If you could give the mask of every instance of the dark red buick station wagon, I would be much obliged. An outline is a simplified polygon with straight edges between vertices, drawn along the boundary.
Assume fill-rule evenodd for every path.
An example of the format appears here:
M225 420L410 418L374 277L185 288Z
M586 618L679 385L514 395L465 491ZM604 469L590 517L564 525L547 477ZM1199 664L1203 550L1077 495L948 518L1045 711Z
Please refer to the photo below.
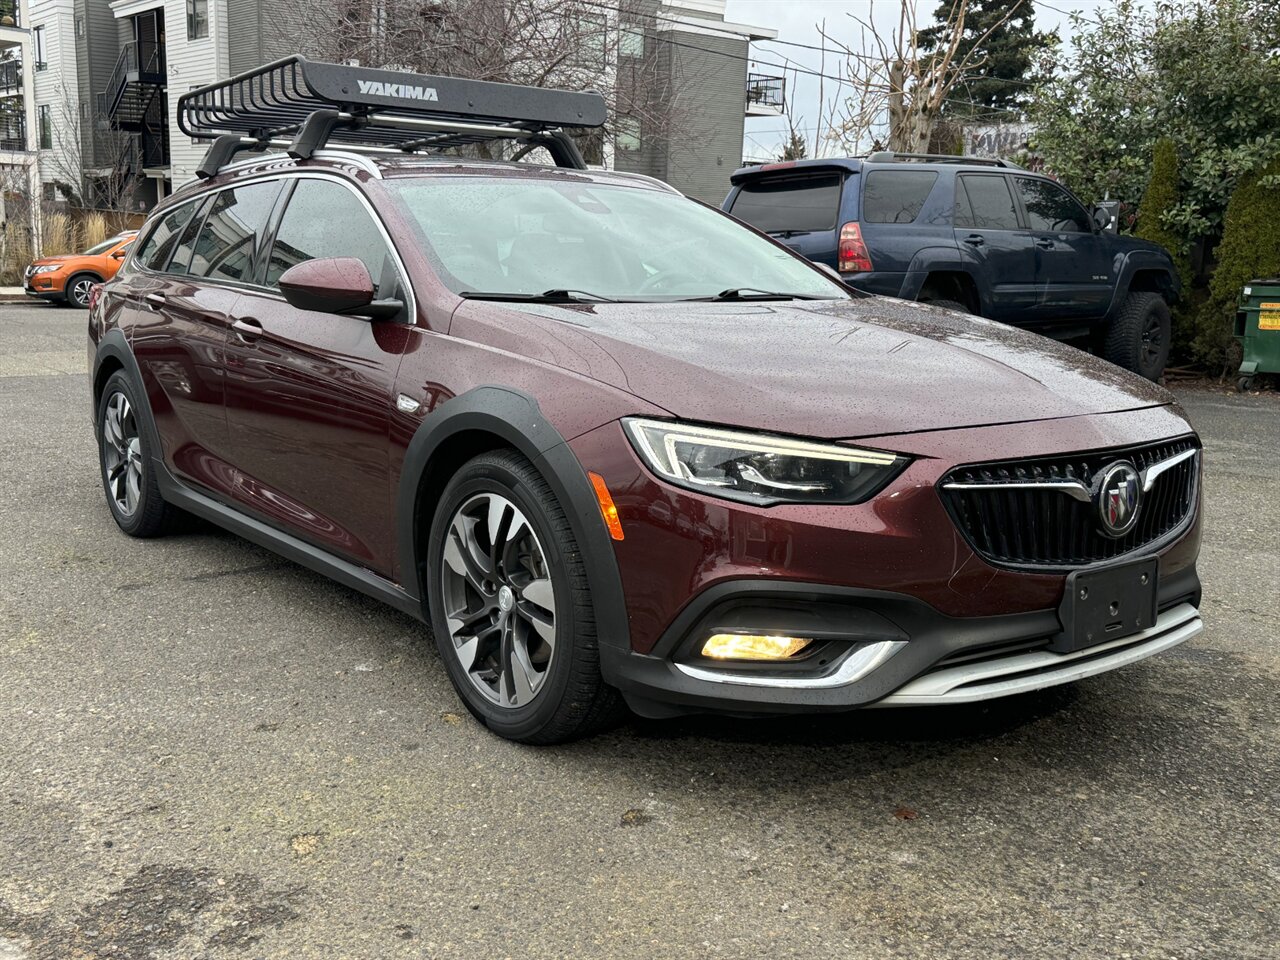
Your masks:
M121 530L136 537L160 534L178 510L199 515L427 622L462 702L500 736L549 743L593 732L626 707L648 717L710 710L740 715L967 702L1029 691L1109 670L1169 648L1199 632L1199 440L1171 396L1158 386L1070 347L970 315L857 293L771 239L646 177L588 170L565 128L599 126L605 113L599 97L289 60L183 96L178 107L189 134L214 140L200 179L157 207L119 274L96 293L89 312L94 414L108 505ZM446 152L478 144L551 158L547 164L469 160Z

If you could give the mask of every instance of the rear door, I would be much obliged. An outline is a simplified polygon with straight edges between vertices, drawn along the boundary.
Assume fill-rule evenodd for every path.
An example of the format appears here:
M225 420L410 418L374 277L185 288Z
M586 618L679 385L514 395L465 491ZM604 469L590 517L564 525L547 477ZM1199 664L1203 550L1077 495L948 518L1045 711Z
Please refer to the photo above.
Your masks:
M727 210L731 215L772 236L810 260L828 265L835 270L838 265L838 236L842 186L845 180L845 172L829 169L811 171L785 171L753 178L743 184Z
M211 198L206 197L181 205L164 215L130 262L129 272L111 287L125 296L133 355L137 358L168 466L180 475L217 491L228 490L226 462L226 427L223 390L223 362L228 313L237 296L236 292L194 285L185 274L187 256Z
M1024 322L1033 319L1032 312L1036 303L1035 259L1032 238L1021 222L1019 209L1008 177L1001 174L961 174L957 178L954 224L955 241L984 293L983 315L1007 322Z
M1035 248L1037 284L1039 288L1036 307L1037 317L1045 321L1101 317L1109 306L1113 285L1113 267L1106 243L1096 232L1091 218L1080 203L1062 187L1046 179L1019 176L1015 179Z
M404 318L378 321L293 308L279 292L278 279L291 266L314 258L357 257L365 263L381 297L411 298L400 263L378 218L354 185L328 176L290 178L283 209L253 286L237 302L228 343L227 416L231 443L236 452L237 500L281 528L383 575L390 575L393 563L389 445L390 414L400 359L408 343L410 308Z

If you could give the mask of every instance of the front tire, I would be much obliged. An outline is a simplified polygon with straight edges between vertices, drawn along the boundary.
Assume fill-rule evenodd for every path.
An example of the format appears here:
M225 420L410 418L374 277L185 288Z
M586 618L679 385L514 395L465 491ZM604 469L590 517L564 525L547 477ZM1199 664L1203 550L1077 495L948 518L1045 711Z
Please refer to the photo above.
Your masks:
M164 501L159 491L155 468L151 458L159 452L151 450L141 418L145 415L136 398L135 389L123 372L117 371L106 381L100 398L95 422L102 480L110 511L119 528L129 536L143 538L159 536L172 525L177 510Z
M87 308L91 289L96 284L100 282L96 277L88 274L78 274L68 279L65 289L65 302L69 305L81 308Z
M1102 351L1104 359L1153 381L1158 380L1163 373L1170 350L1172 334L1171 310L1159 294L1147 292L1134 292L1127 295L1120 308L1106 328Z
M567 516L548 484L527 459L512 450L500 450L478 456L463 466L447 485L434 518L428 540L427 590L432 629L452 683L470 712L496 734L517 741L539 744L566 742L596 732L620 714L621 697L601 679L595 615L582 556Z

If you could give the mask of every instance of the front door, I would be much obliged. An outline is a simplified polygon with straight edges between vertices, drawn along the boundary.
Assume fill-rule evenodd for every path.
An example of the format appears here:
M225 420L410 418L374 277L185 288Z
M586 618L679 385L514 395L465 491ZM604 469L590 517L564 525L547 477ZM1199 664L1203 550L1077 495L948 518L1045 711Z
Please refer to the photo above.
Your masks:
M1007 177L999 174L968 174L957 177L954 234L958 249L984 292L982 313L989 318L1009 322L1026 322L1036 302L1035 259L1031 235L1021 224L1017 206Z
M1036 316L1045 322L1100 318L1108 308L1113 288L1113 266L1106 242L1095 231L1094 224L1082 205L1063 188L1047 180L1017 176L1016 181L1035 248L1037 293Z
M292 189L261 272L262 281L238 300L227 350L227 419L239 475L235 498L280 527L385 576L392 572L394 556L389 455L389 427L395 380L410 328L401 319L378 321L293 308L279 293L278 280L289 267L313 258L355 256L365 263L382 297L403 294L404 285L384 234L364 200L346 183L324 177L287 180Z

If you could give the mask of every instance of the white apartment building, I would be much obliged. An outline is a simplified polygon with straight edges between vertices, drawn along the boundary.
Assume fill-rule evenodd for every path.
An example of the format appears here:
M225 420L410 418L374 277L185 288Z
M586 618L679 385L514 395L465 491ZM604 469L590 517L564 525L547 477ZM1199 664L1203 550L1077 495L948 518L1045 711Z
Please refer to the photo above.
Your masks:
M36 66L27 0L0 0L0 225L16 220L24 223L37 247L39 226L38 207L32 200L38 193L35 135L37 113L34 80Z
M177 100L184 93L296 51L303 44L281 27L292 6L289 0L21 0L31 4L32 44L40 48L44 65L34 78L41 178L46 199L58 199L69 187L82 190L89 205L144 210L192 178L208 144L185 137L177 126ZM724 21L725 0L629 0L626 18L591 8L585 15L601 21L616 41L595 85L653 84L669 89L686 114L677 136L646 128L648 121L611 118L611 143L597 145L595 162L656 176L697 198L718 203L728 188L728 175L742 162L743 117L782 110L781 78L748 76L749 43L777 35L770 29ZM342 0L349 5L367 4L366 13L390 15L392 0ZM335 1L332 16L340 18L345 7ZM633 65L646 58L643 80Z

